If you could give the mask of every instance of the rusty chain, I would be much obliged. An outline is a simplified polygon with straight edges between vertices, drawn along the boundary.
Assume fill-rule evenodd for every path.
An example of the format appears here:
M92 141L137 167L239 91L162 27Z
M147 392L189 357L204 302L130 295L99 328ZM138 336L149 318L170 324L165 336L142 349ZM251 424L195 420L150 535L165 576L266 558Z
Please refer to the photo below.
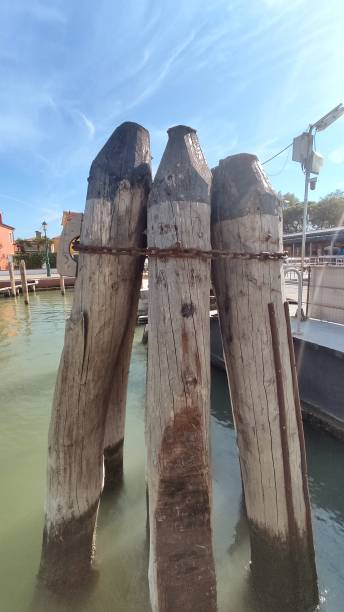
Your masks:
M288 252L275 252L265 251L257 253L249 252L234 252L226 250L205 250L193 248L183 248L177 245L175 248L165 248L165 249L153 247L144 248L130 247L124 247L114 248L103 246L84 245L79 243L73 245L73 249L78 252L90 254L100 254L120 256L134 256L155 257L166 258L170 257L175 258L190 258L213 259L219 258L236 259L250 260L254 259L263 261L276 260L283 260L287 258Z

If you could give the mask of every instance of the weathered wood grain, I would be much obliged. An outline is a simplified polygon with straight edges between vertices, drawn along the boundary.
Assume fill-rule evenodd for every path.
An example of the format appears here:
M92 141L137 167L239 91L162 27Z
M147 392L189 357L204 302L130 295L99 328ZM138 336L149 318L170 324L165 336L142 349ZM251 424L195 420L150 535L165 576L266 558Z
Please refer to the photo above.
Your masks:
M8 264L9 268L9 272L11 289L11 295L14 297L16 297L17 293L16 285L15 283L14 266L12 261L9 261Z
M295 399L284 308L284 287L281 261L233 260L213 260L213 281L217 300L226 366L234 414L247 512L250 527L252 570L255 587L262 597L262 606L277 605L279 610L305 611L318 602L318 594L311 525L308 519L310 511L309 499L302 460L302 441L298 426L297 411L301 409ZM246 252L282 251L282 228L281 205L255 156L243 154L225 158L213 172L212 199L212 248Z
M49 434L47 489L44 532L40 575L50 587L63 588L79 583L88 575L93 557L95 526L99 500L103 483L103 458L105 427L111 395L115 395L114 374L122 357L121 351L131 324L132 308L136 298L137 280L141 273L143 263L140 258L128 256L91 255L80 253L72 313L66 325L64 348L57 377ZM81 244L115 247L143 246L146 223L146 206L151 181L149 135L145 129L133 123L123 123L113 134L93 162L90 171L85 212L82 225ZM118 407L125 408L122 402Z
M211 521L212 497L209 467L210 358L209 317L210 266L208 261L196 259L150 258L149 263L149 322L146 427L147 459L147 476L149 501L150 545L149 575L151 603L154 612L195 612L214 612L216 608L216 583L212 545L212 530ZM154 181L149 200L147 230L149 247L180 247L210 248L210 214L209 197L211 176L194 130L183 125L169 130L169 140Z
M111 490L123 480L123 458L126 406L129 371L133 340L137 319L139 298L142 281L142 276L144 261L143 257L139 259L140 266L138 267L136 281L133 287L131 301L127 304L128 312L128 319L126 333L123 338L120 350L120 358L117 362L113 374L113 381L109 401L104 439L104 490Z

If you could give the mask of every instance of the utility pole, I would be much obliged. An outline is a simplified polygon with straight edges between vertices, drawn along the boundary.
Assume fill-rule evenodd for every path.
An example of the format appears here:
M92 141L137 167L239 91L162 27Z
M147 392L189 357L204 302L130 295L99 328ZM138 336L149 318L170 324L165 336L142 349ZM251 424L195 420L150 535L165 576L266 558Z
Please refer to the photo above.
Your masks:
M308 198L310 178L309 161L311 157L313 150L313 136L311 131L308 132L311 136L309 143L305 173L304 201L303 220L302 244L301 251L301 271L302 285L303 283L303 279L304 261L306 253L305 251L306 243L306 235L308 223Z
M305 176L304 202L302 240L301 257L301 278L303 283L304 260L306 255L306 237L307 227L308 205L308 198L309 186L314 189L318 177L311 177L311 174L318 175L323 163L323 157L314 151L314 134L327 128L344 114L344 107L342 103L334 108L316 122L310 125L308 131L293 139L293 161L300 162Z

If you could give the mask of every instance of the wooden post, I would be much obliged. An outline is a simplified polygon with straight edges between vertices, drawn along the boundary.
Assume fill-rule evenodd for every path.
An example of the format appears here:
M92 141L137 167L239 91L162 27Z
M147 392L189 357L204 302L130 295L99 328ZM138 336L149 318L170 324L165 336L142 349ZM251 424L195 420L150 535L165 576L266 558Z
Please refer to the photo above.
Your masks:
M152 608L154 612L214 612L216 608L216 583L212 545L211 513L212 509L211 481L209 469L210 353L209 320L210 263L200 258L158 258L149 259L149 320L146 429L147 451L147 474L149 501L150 539L149 581ZM154 181L148 204L148 246L162 248L191 247L205 249L210 248L210 215L209 196L211 177L194 129L182 126L168 130L169 140Z
M242 476L250 531L252 570L254 585L262 600L262 608L298 612L312 609L318 602L318 593L307 482L300 408L294 388L286 321L284 310L284 291L282 261L277 259L265 261L255 259L237 260L216 259L213 263L213 279L217 299L224 351L236 426ZM282 251L282 215L280 202L271 187L257 158L252 155L243 154L226 158L214 169L212 192L212 248L244 252Z
M25 261L21 259L20 264L20 272L22 288L22 293L24 297L25 304L29 305L29 297L27 281L26 272L26 268Z
M80 252L72 312L66 326L65 341L56 383L49 435L47 497L40 573L42 578L51 588L62 589L78 584L89 574L94 550L94 530L103 481L103 458L105 427L115 371L118 363L122 360L122 349L131 324L131 312L128 306L134 299L137 283L143 267L143 257L91 254ZM143 247L146 222L146 206L151 182L149 133L136 123L123 123L113 134L93 162L91 167L80 241L82 245L114 247Z
M15 281L14 268L13 262L12 261L8 261L9 271L10 280L11 288L11 295L15 297L16 297L17 293Z
M64 276L62 275L60 275L60 284L61 294L64 295L65 295L65 287Z
M117 362L113 374L113 380L109 403L105 430L104 443L104 490L111 490L122 481L123 475L123 456L125 421L125 411L127 394L129 371L133 340L137 318L138 305L142 280L142 275L144 262L144 258L140 258L140 268L138 268L136 282L133 288L131 300L126 307L128 310L128 320L126 333L123 339L120 351L120 358Z

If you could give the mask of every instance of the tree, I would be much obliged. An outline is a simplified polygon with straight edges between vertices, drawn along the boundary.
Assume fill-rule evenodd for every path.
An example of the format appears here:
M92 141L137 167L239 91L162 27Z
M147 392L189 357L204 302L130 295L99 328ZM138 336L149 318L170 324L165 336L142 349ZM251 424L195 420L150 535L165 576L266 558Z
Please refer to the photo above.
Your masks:
M323 229L340 226L344 226L344 191L340 190L336 190L335 192L330 193L326 196L320 199L319 203L313 203L309 208L309 217L311 225L316 229Z
M290 192L287 192L283 194L280 191L278 195L279 196L283 203L283 209L290 208L288 207L294 206L300 203L299 200L296 195Z
M303 205L299 203L295 204L289 205L283 209L283 233L288 234L302 231L303 219Z

